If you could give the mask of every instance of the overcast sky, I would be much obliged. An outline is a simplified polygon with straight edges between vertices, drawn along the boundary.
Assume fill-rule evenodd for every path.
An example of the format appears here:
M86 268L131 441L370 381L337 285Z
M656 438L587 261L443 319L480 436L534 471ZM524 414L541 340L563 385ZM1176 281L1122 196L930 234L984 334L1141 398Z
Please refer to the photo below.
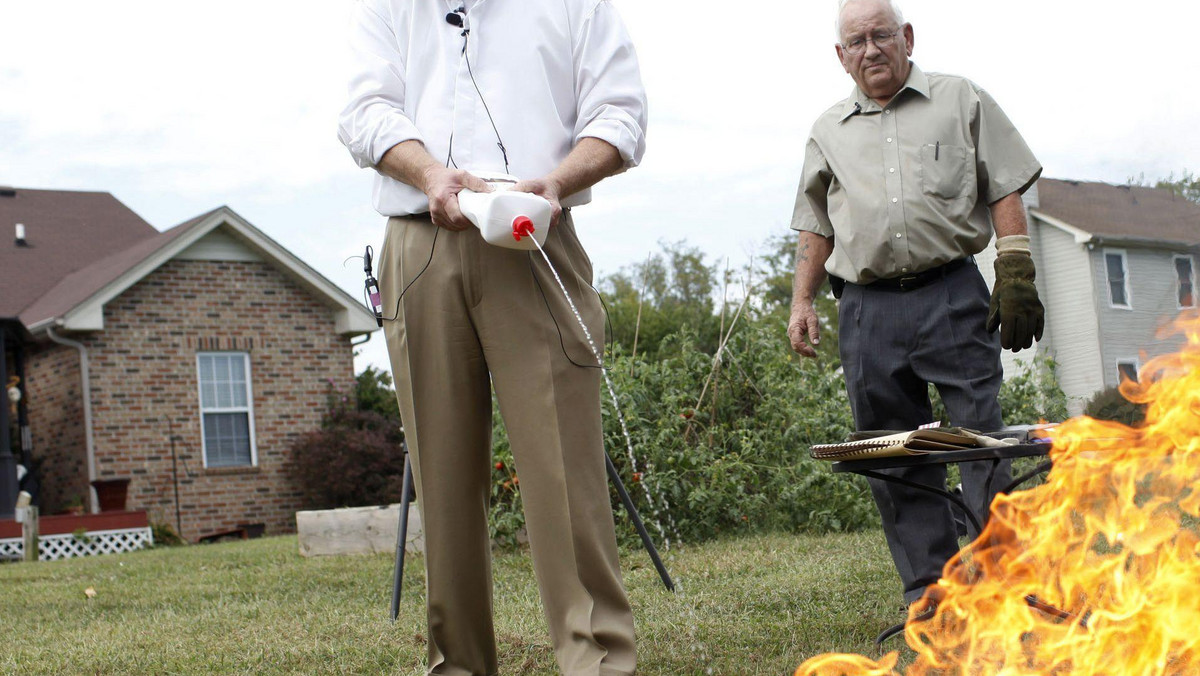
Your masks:
M344 100L346 20L353 0L302 3L273 0L188 2L3 2L0 23L0 183L19 187L109 191L161 231L224 203L354 295L361 294L361 264L342 260L381 240L383 220L369 207L370 172L358 169L336 139L336 118ZM598 186L593 204L575 211L581 234L600 275L641 260L663 240L686 239L718 259L741 263L769 234L786 230L808 130L818 114L848 93L853 84L835 59L833 25L837 0L778 3L642 0L615 0L637 47L650 103L648 150L642 166ZM1185 168L1200 169L1200 104L1191 36L1200 24L1200 3L1159 0L1124 2L909 0L901 5L915 29L915 60L924 70L965 74L991 92L1020 129L1052 177L1124 183L1130 176L1162 177ZM381 334L376 334L356 363L387 364Z

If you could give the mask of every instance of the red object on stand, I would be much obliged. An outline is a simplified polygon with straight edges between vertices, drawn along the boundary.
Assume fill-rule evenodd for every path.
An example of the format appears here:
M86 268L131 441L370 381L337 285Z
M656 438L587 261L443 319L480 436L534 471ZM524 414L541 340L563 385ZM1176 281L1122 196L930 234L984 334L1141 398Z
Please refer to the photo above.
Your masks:
M96 491L100 512L117 511L124 511L128 492L129 478L118 478L116 479L107 479L95 480L90 483Z

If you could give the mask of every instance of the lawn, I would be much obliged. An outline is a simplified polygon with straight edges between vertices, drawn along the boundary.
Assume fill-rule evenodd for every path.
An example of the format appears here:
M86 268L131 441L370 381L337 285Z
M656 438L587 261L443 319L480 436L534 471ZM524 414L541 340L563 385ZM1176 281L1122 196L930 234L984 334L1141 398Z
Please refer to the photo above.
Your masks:
M300 558L294 535L241 542L174 548L48 563L0 565L0 674L230 673L279 674L420 674L424 649L423 563L417 555L408 557L400 618L394 625L387 616L392 570L391 556ZM789 674L807 657L828 651L866 652L876 632L901 619L898 587L880 531L822 536L762 535L675 548L665 556L684 592L672 595L663 588L644 551L623 551L624 575L636 615L640 675L743 674ZM527 552L497 553L494 570L497 639L503 674L557 674Z

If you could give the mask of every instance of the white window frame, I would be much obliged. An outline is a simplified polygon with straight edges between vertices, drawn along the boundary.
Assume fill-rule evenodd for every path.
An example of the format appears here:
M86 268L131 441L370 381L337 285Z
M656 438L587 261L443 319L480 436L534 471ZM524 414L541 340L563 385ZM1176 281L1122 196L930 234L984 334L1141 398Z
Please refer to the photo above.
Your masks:
M1172 274L1175 284L1177 309L1191 309L1197 307L1197 277L1195 259L1191 254L1177 254L1172 257ZM1185 259L1189 261L1191 272L1192 298L1192 304L1186 306L1179 303L1179 279L1176 261L1181 259Z
M1104 268L1103 268L1105 287L1109 300L1109 307L1119 309L1132 309L1132 301L1130 279L1130 271L1126 251L1122 249L1103 249L1103 258ZM1111 283L1108 272L1108 255L1115 255L1120 257L1124 275L1123 284L1126 304L1120 304L1116 303L1113 297Z
M1134 357L1132 358L1118 358L1116 361L1116 367L1117 383L1118 385L1123 381L1121 367L1127 365L1132 365L1137 376L1136 382L1140 382L1140 359Z
M195 365L197 377L197 393L200 412L201 451L204 468L209 468L204 420L204 414L209 413L246 413L248 417L249 440L250 450L250 465L219 465L213 469L222 469L253 468L258 466L255 426L254 405L250 357L248 352L215 351L197 352ZM243 407L221 408L205 408L203 402L203 386L200 368L200 359L205 356L230 356L239 354L243 359L246 378L246 397L247 405Z

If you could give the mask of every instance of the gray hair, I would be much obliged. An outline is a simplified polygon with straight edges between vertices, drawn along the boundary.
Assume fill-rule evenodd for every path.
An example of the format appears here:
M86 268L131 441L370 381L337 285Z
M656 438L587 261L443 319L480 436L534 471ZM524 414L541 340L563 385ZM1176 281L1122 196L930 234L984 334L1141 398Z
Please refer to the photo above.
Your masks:
M841 25L841 18L845 7L852 2L860 0L839 0L838 7L837 16L835 20L835 34L839 44L842 38ZM903 26L905 22L902 12L896 0L875 0L881 2L886 2L893 14L898 26Z

